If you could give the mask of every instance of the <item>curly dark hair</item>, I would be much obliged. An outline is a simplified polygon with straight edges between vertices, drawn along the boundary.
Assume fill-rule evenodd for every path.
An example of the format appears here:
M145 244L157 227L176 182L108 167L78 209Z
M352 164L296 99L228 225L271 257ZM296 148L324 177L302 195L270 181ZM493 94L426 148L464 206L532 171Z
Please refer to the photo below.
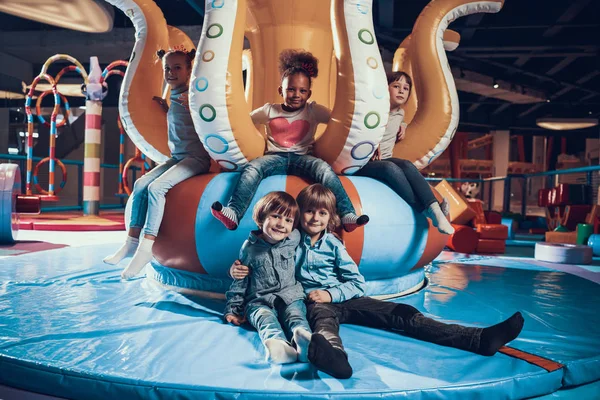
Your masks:
M281 74L281 80L289 76L299 73L304 74L309 80L309 84L312 85L312 78L316 78L318 75L318 59L311 54L311 53L301 49L286 49L281 52L279 56L279 70Z
M192 67L192 62L195 57L196 53L196 49L192 49L189 51L177 49L171 49L166 51L162 49L161 49L156 52L156 54L160 60L164 59L165 56L172 54L182 55L185 56L186 62L187 67L190 68Z

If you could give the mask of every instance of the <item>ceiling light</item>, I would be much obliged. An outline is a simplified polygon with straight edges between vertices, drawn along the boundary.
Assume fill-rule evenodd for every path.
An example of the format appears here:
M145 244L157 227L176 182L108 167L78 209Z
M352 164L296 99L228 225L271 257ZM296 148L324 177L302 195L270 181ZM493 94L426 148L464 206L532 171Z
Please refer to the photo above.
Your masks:
M493 81L493 87L494 89L498 89L499 88L499 84L497 82L495 78Z
M598 125L598 119L588 118L541 118L536 120L536 124L540 127L545 129L556 130L570 130L583 129L593 127Z

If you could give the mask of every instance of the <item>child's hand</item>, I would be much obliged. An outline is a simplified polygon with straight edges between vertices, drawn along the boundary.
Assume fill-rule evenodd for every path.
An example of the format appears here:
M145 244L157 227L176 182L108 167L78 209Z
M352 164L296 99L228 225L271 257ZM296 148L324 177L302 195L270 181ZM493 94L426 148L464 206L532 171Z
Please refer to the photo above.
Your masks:
M378 146L374 153L372 157L371 156L371 161L380 161L381 159L380 149Z
M244 279L248 274L249 276L250 270L248 266L242 265L240 260L236 260L232 265L230 268L229 272L231 277L235 279Z
M153 96L152 100L157 102L162 108L165 112L168 112L168 108L169 108L167 103L166 100L158 96Z
M239 326L246 322L246 318L244 317L232 314L227 314L226 317L225 316L227 322L237 326Z
M314 290L308 294L308 299L313 302L318 303L330 303L333 301L329 292L325 290Z
M399 130L397 134L397 137L396 142L398 142L402 141L405 137L406 131L406 127L405 125L401 125Z

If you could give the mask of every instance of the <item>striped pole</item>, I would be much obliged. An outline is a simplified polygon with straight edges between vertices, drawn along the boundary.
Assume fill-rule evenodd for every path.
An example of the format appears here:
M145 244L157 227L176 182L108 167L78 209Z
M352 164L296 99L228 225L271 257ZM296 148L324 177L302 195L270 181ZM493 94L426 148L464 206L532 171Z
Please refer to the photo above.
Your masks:
M86 89L86 113L84 164L83 210L84 215L99 215L100 195L100 168L102 121L102 96L101 73L97 57L90 57L90 69L89 80Z
M85 131L84 172L83 203L83 209L84 215L99 215L100 189L100 167L101 145L102 102L99 100L86 100L86 124Z

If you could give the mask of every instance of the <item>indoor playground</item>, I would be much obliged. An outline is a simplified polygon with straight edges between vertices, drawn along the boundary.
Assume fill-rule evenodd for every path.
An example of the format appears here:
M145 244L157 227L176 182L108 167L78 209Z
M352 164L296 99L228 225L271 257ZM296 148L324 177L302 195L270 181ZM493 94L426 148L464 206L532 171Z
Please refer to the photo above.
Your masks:
M507 0L7 0L0 3L0 319L0 399L320 399L599 399L600 395L600 116L599 1L579 0L546 6L548 2ZM522 332L489 357L416 339L403 332L345 323L338 328L353 375L340 380L307 362L268 363L258 332L249 324L233 325L224 320L226 293L233 281L229 271L250 231L257 227L250 210L269 192L283 191L295 197L312 181L291 174L266 176L233 231L213 216L215 201L226 205L242 173L267 153L268 135L250 113L267 103L282 104L278 57L286 49L303 49L318 58L319 75L311 80L310 100L329 109L331 117L317 128L311 152L335 170L357 214L369 216L368 224L336 232L365 281L365 295L387 302L407 304L437 321L480 328L491 326L520 311L524 320ZM188 54L195 49L184 106L210 162L210 170L184 180L168 190L158 236L154 235L150 261L135 278L121 277L127 261L110 265L102 261L128 239L136 182L173 158L170 111L177 99L160 49ZM357 173L377 155L392 114L386 74L404 70L412 79L392 157L411 162L426 179L454 233L443 233L428 214L415 209L386 183ZM309 127L283 119L282 134L290 143L297 143Z

